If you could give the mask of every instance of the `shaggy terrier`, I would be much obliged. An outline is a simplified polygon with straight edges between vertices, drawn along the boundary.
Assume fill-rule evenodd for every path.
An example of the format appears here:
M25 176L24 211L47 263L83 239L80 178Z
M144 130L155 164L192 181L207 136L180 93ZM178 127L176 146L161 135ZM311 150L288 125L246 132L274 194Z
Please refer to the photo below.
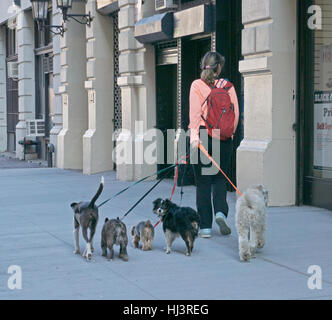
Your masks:
M145 251L152 250L153 245L154 233L154 229L149 219L148 221L143 221L132 227L131 232L132 237L133 235L133 244L135 248L139 248L139 243L141 239L142 242L142 250Z
M236 205L236 214L235 219L239 240L239 253L241 261L250 261L251 258L255 258L255 253L257 248L263 248L265 241L266 217L266 211L268 200L268 193L263 185L253 185L246 190L237 200Z
M104 225L102 229L101 240L102 256L107 257L107 249L111 250L108 260L113 260L114 256L114 252L113 245L119 245L120 247L119 254L119 258L124 261L128 261L127 247L128 241L126 226L119 218L115 219L110 219L106 218Z

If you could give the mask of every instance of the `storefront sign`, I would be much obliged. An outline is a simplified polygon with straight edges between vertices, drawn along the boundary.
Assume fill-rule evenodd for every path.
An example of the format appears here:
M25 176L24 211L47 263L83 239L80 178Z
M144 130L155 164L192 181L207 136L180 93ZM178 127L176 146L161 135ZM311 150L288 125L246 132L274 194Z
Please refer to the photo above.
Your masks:
M332 91L319 91L315 93L314 118L314 169L328 169L332 170Z

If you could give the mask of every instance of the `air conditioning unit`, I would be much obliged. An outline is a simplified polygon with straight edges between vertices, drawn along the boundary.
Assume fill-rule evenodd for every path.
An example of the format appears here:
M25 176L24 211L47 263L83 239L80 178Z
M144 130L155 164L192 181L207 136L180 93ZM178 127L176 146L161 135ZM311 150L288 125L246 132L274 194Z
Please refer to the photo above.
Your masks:
M34 119L30 120L26 120L27 126L27 137L44 137L45 135L45 120L43 119Z
M18 80L18 62L16 61L14 62L10 61L12 62L7 62L7 70L8 78L10 78L14 80Z
M155 0L155 10L157 11L167 9L173 9L177 8L177 0Z

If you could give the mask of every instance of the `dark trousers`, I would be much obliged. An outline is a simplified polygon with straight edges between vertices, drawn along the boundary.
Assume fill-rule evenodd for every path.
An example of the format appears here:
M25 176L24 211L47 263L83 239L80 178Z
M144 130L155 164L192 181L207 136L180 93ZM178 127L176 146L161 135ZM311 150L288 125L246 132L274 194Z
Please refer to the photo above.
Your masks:
M207 160L203 153L199 149L198 160L198 164L194 165L194 169L196 182L196 204L198 213L200 216L200 228L203 229L212 227L213 217L213 213L222 212L227 216L229 210L226 198L227 194L226 183L226 179L223 174L219 171L215 174L210 175L204 174L204 168L209 168L214 165L211 162L207 165L205 164ZM229 168L233 146L233 139L214 141L219 144L220 156L219 162L212 152L212 141L215 140L208 136L208 146L202 141L204 146L209 153L219 165L222 170L228 175ZM213 203L213 210L212 211L212 205Z

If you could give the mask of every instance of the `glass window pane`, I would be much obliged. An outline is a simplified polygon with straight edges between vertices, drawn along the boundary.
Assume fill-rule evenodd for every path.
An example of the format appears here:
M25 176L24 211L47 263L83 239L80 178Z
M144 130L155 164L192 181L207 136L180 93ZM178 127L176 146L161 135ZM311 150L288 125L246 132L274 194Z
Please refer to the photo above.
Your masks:
M314 4L320 6L322 14L322 27L314 30L314 97L313 124L314 128L313 159L313 175L317 177L328 178L332 178L332 3L324 0L316 0Z

